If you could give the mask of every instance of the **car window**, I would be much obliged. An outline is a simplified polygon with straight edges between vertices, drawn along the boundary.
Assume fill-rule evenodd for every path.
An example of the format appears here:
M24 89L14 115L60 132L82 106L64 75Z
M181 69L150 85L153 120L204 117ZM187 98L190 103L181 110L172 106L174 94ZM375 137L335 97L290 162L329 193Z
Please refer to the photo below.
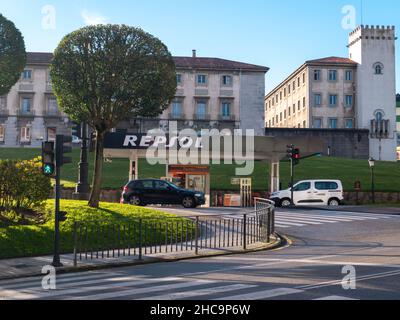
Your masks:
M148 181L142 181L142 185L144 189L153 189L153 181L146 180Z
M316 182L315 184L315 188L318 190L337 190L339 187L337 183L335 182Z
M160 190L169 190L170 187L169 186L166 182L162 181L156 181L154 182L155 184L155 189Z
M311 189L311 183L309 182L304 182L299 184L294 187L294 191L306 191L310 189Z
M135 182L131 182L129 185L129 188L132 189L142 189L143 187L142 182L140 181L133 181Z

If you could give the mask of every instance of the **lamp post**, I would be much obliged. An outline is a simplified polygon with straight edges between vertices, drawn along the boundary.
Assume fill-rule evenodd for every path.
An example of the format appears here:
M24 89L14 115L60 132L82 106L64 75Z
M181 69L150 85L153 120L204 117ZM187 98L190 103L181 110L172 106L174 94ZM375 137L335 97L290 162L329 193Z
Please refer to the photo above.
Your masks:
M90 187L88 181L88 170L89 166L88 161L88 151L87 144L88 140L87 133L87 124L84 120L81 124L81 149L79 167L79 173L78 182L76 186L76 193L82 200L86 200L87 196L90 191Z
M375 178L374 174L375 160L374 158L370 158L368 161L371 169L371 182L372 200L373 204L375 204Z

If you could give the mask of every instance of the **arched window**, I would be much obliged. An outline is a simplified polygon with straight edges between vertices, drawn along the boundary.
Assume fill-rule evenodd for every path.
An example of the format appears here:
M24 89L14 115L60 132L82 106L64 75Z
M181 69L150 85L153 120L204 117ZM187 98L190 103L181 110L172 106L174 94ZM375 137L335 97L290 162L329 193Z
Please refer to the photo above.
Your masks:
M374 69L375 74L378 75L382 75L383 73L383 71L384 67L382 63L378 62L376 63L375 63L373 67Z
M384 117L384 113L381 111L379 110L375 112L375 118L376 122L380 122L382 121Z

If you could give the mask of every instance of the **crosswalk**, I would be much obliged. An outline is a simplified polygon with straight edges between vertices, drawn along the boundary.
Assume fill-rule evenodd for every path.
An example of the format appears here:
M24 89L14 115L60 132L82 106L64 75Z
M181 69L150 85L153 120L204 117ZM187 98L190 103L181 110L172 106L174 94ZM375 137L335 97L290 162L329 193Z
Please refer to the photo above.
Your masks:
M399 218L398 216L388 215L383 215L363 213L342 212L336 211L318 211L277 211L275 218L275 224L277 228L285 229L287 228L313 226L319 226L328 224L347 223L365 221L375 221L383 219L392 219Z
M294 297L299 300L307 289L295 288L279 288L271 284L269 288L264 284L236 283L231 281L200 279L196 279L188 277L171 277L151 278L147 276L130 276L117 273L107 273L98 271L81 274L74 274L57 276L57 290L44 290L41 286L41 278L33 278L4 281L0 282L0 300L129 300L150 300L154 301L163 300L210 300L231 301L235 300L244 301L273 299L277 298L290 299ZM319 300L345 300L351 298L336 296L321 296Z

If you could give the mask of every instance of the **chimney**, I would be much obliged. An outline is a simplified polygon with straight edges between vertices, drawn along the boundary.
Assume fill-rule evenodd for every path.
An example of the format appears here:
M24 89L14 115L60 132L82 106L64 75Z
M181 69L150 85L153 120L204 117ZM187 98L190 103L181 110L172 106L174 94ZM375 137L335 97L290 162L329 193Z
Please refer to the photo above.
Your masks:
M197 54L195 49L193 50L192 51L192 57L195 58L196 58Z

